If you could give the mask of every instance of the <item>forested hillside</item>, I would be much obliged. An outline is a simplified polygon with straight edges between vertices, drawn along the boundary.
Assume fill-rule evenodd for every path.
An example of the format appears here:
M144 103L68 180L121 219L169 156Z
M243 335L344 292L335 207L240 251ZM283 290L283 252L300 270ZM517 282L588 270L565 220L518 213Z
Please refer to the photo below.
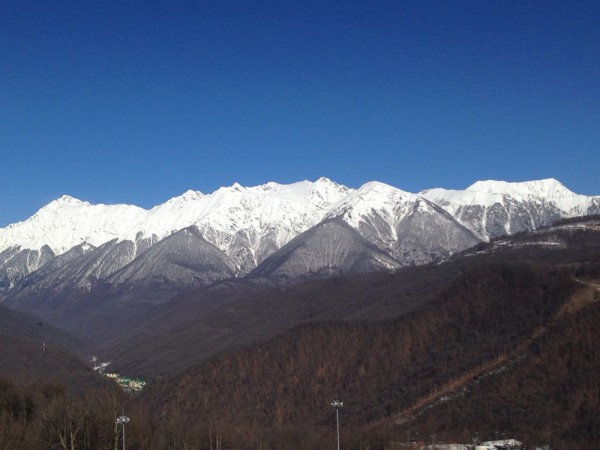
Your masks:
M565 425L564 403L593 387L593 378L584 376L587 367L598 367L594 359L600 336L568 327L575 318L596 311L597 294L573 280L574 272L546 266L518 264L485 266L466 273L435 300L405 317L376 323L322 323L303 326L263 344L245 349L229 351L186 372L175 381L165 380L146 393L145 399L166 417L193 418L198 421L252 429L255 437L266 427L299 430L313 438L332 423L331 399L344 400L343 420L351 430L362 429L365 439L382 433L387 436L413 429L436 433L447 440L466 439L473 431L519 433L532 440L547 438L549 430L563 423L564 435L552 436L557 444L566 445L582 437ZM539 385L532 391L530 378L548 364L554 373L575 367L583 372L574 377L586 387L560 383L566 380L554 377L539 378ZM464 412L450 421L439 407L428 408L425 422L416 406L423 407L438 400L438 390L456 398L444 404ZM553 348L572 347L568 359L549 358L545 352ZM542 429L538 414L527 410L530 396L533 409L543 404L548 412ZM503 383L512 389L482 389L478 381L487 377L487 387ZM347 444L357 446L358 436L347 431ZM598 409L598 396L587 398L588 408ZM573 346L564 336L568 329L575 333ZM560 386L564 395L548 395ZM501 398L490 398L493 392L501 392Z

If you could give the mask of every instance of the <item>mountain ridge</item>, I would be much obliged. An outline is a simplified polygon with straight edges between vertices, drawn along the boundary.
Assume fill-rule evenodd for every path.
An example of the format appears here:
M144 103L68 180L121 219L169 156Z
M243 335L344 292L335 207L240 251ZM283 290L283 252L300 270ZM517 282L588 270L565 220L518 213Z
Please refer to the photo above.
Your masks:
M478 181L463 190L450 190L442 188L427 189L418 193L411 193L381 182L373 181L365 183L357 189L349 188L322 177L314 182L304 181L288 184L270 182L252 187L244 187L236 183L230 187L222 187L209 194L189 190L149 209L127 204L93 204L68 195L64 195L44 206L28 219L0 228L0 253L12 247L39 251L46 244L58 255L84 242L97 247L115 238L122 240L135 240L137 233L141 232L148 238L155 234L160 239L191 225L199 225L223 203L225 197L242 193L259 198L293 199L304 196L311 200L319 198L318 210L328 210L314 219L312 225L324 218L333 215L345 203L357 202L357 198L385 189L389 192L378 195L385 202L385 196L422 197L449 211L455 217L455 208L449 207L459 203L496 202L503 196L519 196L526 199L543 197L547 202L567 198L572 201L558 206L564 208L570 206L577 208L577 215L584 215L582 208L600 208L600 196L586 196L573 193L553 178L522 182L510 182L490 180ZM66 215L79 218L78 222L57 220ZM187 210L186 217L181 217L181 210ZM267 212L271 215L278 211L272 209ZM115 223L115 215L119 218L119 225ZM67 235L78 243L68 241ZM96 229L90 230L92 223ZM199 206L197 202L206 203Z
M51 317L75 310L83 317L101 304L132 308L145 304L158 304L190 289L202 289L216 282L235 278L289 284L312 278L363 273L371 271L393 271L402 267L443 261L466 249L498 237L538 229L560 219L600 213L600 196L585 196L574 194L554 179L515 183L492 181L477 182L463 192L435 189L414 194L380 182L368 182L356 190L321 177L316 182L302 181L290 184L268 183L250 188L236 184L218 189L209 195L190 190L148 210L131 205L94 205L65 195L42 208L28 220L0 229L0 303L24 311Z

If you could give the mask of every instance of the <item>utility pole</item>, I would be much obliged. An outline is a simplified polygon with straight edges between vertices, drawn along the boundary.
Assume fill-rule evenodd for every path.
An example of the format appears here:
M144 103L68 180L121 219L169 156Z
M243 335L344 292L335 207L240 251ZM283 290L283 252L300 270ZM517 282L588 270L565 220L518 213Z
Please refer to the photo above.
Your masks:
M340 437L339 416L339 409L343 407L343 403L338 400L335 400L330 404L335 408L336 412L336 419L337 439L337 450L340 450Z
M117 424L121 424L122 426L122 450L126 450L125 443L125 424L129 422L130 420L128 416L122 415L123 416L119 416L116 420Z

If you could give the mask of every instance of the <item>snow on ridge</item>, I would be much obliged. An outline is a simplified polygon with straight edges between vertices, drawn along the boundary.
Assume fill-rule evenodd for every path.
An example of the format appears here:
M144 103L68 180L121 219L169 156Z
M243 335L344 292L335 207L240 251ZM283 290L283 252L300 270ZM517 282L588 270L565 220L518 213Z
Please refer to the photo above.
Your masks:
M503 195L499 193L476 190L453 190L441 188L435 188L422 191L419 195L434 203L439 205L445 208L449 208L448 212L453 213L458 207L473 204L489 207L497 203L502 203Z
M466 189L468 191L476 191L495 194L507 194L517 198L529 196L535 196L548 198L567 197L578 195L568 189L556 179L551 178L547 179L519 182L510 182L493 180L477 181Z
M520 182L511 182L492 180L478 181L464 190L452 190L440 188L430 189L420 192L421 196L447 209L450 213L455 214L458 209L464 206L476 205L486 207L490 207L496 204L504 204L508 198L519 202L552 203L565 214L570 215L585 214L587 210L598 197L580 195L571 191L555 179L548 179Z
M360 222L365 216L369 216L374 211L381 216L389 223L395 225L397 221L403 217L408 211L408 205L412 205L419 197L415 194L411 193L381 182L372 181L364 184L358 189L351 192L334 207L326 216L331 218L340 216L353 227L358 228Z
M229 187L222 187L209 194L193 200L185 204L187 217L177 227L187 226L200 223L211 217L214 219L217 211L234 215L241 212L239 205L245 206L245 213L252 213L257 211L264 215L268 209L275 216L284 205L295 205L299 207L309 207L316 204L318 208L335 201L348 190L331 182L324 186L319 180L315 182L303 181L290 184L282 184L271 182L262 185L250 187L244 187L236 183ZM171 200L155 207L150 212L164 213ZM258 210L252 211L248 208L253 206Z
M178 197L174 197L168 201L178 201L183 203L185 202L198 200L204 197L205 196L202 192L193 190L188 190Z
M43 207L27 220L10 225L4 229L0 229L0 251L12 246L18 246L29 249L38 250L46 244L58 255L78 245L86 242L94 246L98 246L113 239L117 239L128 232L129 228L136 223L146 214L146 210L137 206L127 205L107 205L101 204L95 205L67 196L63 196Z
M475 205L489 207L510 197L518 201L552 202L568 216L585 214L591 205L600 205L600 197L591 197L575 194L554 179L515 183L489 180L476 182L465 190L432 189L413 194L381 182L371 181L356 189L349 188L323 177L313 182L306 180L288 184L273 182L246 188L235 182L231 187L222 187L209 194L189 190L148 210L132 205L96 205L65 195L49 203L28 219L0 229L0 252L14 246L36 250L47 244L58 255L79 244L88 243L96 247L114 239L135 241L139 232L145 237L163 238L178 230L194 225L205 231L207 240L226 252L238 233L244 233L253 251L258 251L264 235L281 245L326 217L340 216L351 225L357 227L363 218L378 215L392 225L402 218L419 197L423 197L454 215L462 206Z
M290 184L281 184L273 182L258 186L243 188L234 185L234 189L220 189L206 197L206 209L203 214L198 215L194 224L201 229L210 229L211 233L206 233L207 240L227 253L235 233L242 232L247 236L252 252L259 252L262 238L267 235L280 246L286 243L294 237L314 225L323 218L327 211L345 195L348 189L324 179L320 179L315 182L303 181Z
M281 228L277 230L277 240L285 242L322 219L330 207L346 195L349 189L322 177L315 182L305 181L289 184L268 183L260 186L244 187L236 183L229 187L222 187L207 195L197 191L190 190L148 210L132 205L94 205L69 196L63 196L49 203L27 220L0 229L0 251L14 246L36 250L47 244L58 255L75 246L86 242L94 246L99 246L113 239L135 241L139 232L144 237L154 236L161 239L179 230L194 225L200 228L212 227L216 231L211 242L226 251L233 235L241 229L246 229L249 234L259 236L268 229Z

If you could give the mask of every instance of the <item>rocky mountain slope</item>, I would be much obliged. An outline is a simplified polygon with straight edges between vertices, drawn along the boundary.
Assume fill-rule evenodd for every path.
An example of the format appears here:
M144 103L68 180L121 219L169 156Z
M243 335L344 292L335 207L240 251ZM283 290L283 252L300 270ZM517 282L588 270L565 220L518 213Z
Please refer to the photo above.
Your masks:
M600 198L574 194L554 179L517 183L490 181L478 182L463 191L433 189L414 194L377 182L370 182L357 189L347 188L325 178L312 182L304 181L287 185L272 183L254 187L230 186L206 195L193 190L148 210L129 205L94 205L66 196L52 202L27 220L0 229L0 299L6 306L37 313L41 306L48 312L72 309L86 299L104 297L121 304L126 300L159 303L186 289L201 288L219 280L248 277L288 283L307 278L385 270L443 260L460 251L497 236L535 229L562 218L600 213Z
M315 322L343 321L347 322L383 320L404 315L431 301L466 272L492 264L512 264L521 262L534 265L554 264L558 267L582 267L577 276L600 277L600 272L585 274L588 266L600 267L600 218L589 218L544 229L496 239L460 253L443 263L408 267L393 272L381 271L349 276L333 276L285 286L238 280L217 283L204 290L191 292L171 299L136 321L132 319L117 339L106 339L103 353L120 370L148 377L173 373L227 349L263 341L298 325Z

